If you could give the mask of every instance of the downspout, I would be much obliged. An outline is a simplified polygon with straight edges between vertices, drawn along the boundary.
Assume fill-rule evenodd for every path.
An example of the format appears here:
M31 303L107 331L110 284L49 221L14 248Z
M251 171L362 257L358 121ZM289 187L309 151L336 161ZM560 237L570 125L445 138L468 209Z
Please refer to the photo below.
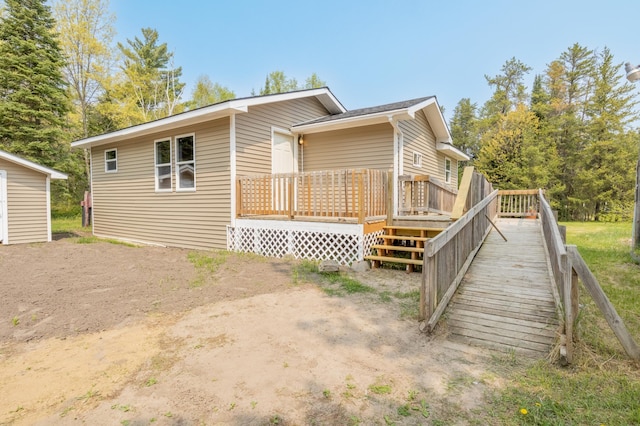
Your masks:
M393 208L392 217L396 215L398 211L399 187L399 177L403 172L403 133L399 126L399 120L393 116L389 116L389 121L394 130L393 161Z

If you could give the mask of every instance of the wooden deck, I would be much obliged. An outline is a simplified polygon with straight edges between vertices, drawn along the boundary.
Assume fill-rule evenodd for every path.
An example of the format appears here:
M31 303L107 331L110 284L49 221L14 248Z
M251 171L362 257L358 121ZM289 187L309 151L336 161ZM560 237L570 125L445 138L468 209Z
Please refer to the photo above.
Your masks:
M559 323L557 316L548 263L539 221L532 219L499 219L496 225L509 241L504 241L498 233L492 230L471 265L446 311L446 325L451 339L504 351L512 350L525 355L538 357L547 355L555 342Z

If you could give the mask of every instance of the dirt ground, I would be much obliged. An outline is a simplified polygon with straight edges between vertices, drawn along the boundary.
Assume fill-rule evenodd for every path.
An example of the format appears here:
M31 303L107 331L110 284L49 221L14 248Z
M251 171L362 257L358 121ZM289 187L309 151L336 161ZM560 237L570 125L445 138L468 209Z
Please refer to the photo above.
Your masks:
M467 424L482 403L485 389L500 381L485 368L491 357L487 352L451 342L442 335L428 337L420 333L414 315L420 274L389 270L373 270L349 275L375 290L347 295L337 284L315 283L299 271L298 261L266 259L257 256L153 247L131 247L103 242L79 244L77 238L66 237L47 244L0 246L0 424L254 425L441 424Z

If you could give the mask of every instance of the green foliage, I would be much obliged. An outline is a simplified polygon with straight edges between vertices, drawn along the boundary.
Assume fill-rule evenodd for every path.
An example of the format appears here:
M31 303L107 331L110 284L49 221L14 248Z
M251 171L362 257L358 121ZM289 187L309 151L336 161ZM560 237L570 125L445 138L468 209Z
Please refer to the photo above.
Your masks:
M193 91L191 101L188 102L188 108L193 109L198 108L235 98L236 97L235 93L226 87L224 87L217 83L213 83L207 75L203 75L198 78L195 87Z
M471 102L470 98L462 98L455 107L453 116L450 123L451 135L457 147L471 157L472 160L477 157L479 146L477 110L477 105ZM460 167L464 166L461 162Z
M157 30L150 28L142 28L142 39L136 37L132 40L127 39L127 44L118 43L118 48L123 56L120 73L105 83L107 89L102 99L100 107L100 113L107 117L118 127L123 127L162 118L183 111L185 105L180 101L185 84L180 82L182 71L181 67L173 67L173 52L169 51L166 43L158 43L159 36Z
M545 189L553 207L558 210L561 219L622 221L630 216L634 197L635 170L640 134L628 127L638 116L634 109L637 103L633 98L634 87L625 81L621 63L615 63L612 53L605 47L600 53L575 44L548 65L544 73L536 76L529 97L522 79L531 69L513 57L507 61L498 76L485 78L494 91L493 96L481 107L480 119L475 119L473 105L468 99L461 100L451 123L454 143L474 154L473 141L480 140L474 165L501 189Z
M0 111L0 149L17 154L23 157L49 167L58 167L68 155L69 147L63 143L65 120L69 107L62 70L64 59L57 39L53 31L55 23L49 8L44 0L5 0L6 8L0 22Z
M259 94L264 95L282 93L298 90L305 89L319 88L320 87L326 86L326 82L320 79L316 73L314 73L306 79L304 85L300 86L295 78L290 78L286 76L284 72L279 69L268 74L266 77L264 86L260 90Z

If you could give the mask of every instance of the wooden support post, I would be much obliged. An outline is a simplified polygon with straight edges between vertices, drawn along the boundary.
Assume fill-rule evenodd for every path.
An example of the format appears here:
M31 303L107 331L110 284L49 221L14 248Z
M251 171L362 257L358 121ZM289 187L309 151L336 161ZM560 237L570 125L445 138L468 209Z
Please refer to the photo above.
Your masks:
M236 183L236 217L241 217L244 212L243 213L242 192L242 180L237 178Z
M365 205L364 181L364 180L362 171L358 175L358 224L364 224L366 216Z
M640 360L640 349L627 329L623 321L614 308L600 286L597 280L580 255L575 245L567 245L567 252L571 259L572 266L576 271L583 284L592 297L629 357L635 360Z
M563 270L563 279L562 298L564 305L564 311L565 315L564 320L565 330L565 348L564 357L567 364L573 363L573 323L574 315L572 310L573 308L573 304L571 299L572 291L572 261L567 254L562 254L560 257L560 263Z
M427 256L427 250L425 249L422 275L422 279L420 297L420 306L419 321L427 321L432 315L436 309L437 301L436 262L434 256Z
M395 197L394 190L394 176L392 171L387 171L387 186L386 209L386 222L388 226L393 225L394 207L394 195Z
M293 176L289 176L288 179L288 215L289 219L293 219L294 217L295 209L294 205L295 203L295 180Z

